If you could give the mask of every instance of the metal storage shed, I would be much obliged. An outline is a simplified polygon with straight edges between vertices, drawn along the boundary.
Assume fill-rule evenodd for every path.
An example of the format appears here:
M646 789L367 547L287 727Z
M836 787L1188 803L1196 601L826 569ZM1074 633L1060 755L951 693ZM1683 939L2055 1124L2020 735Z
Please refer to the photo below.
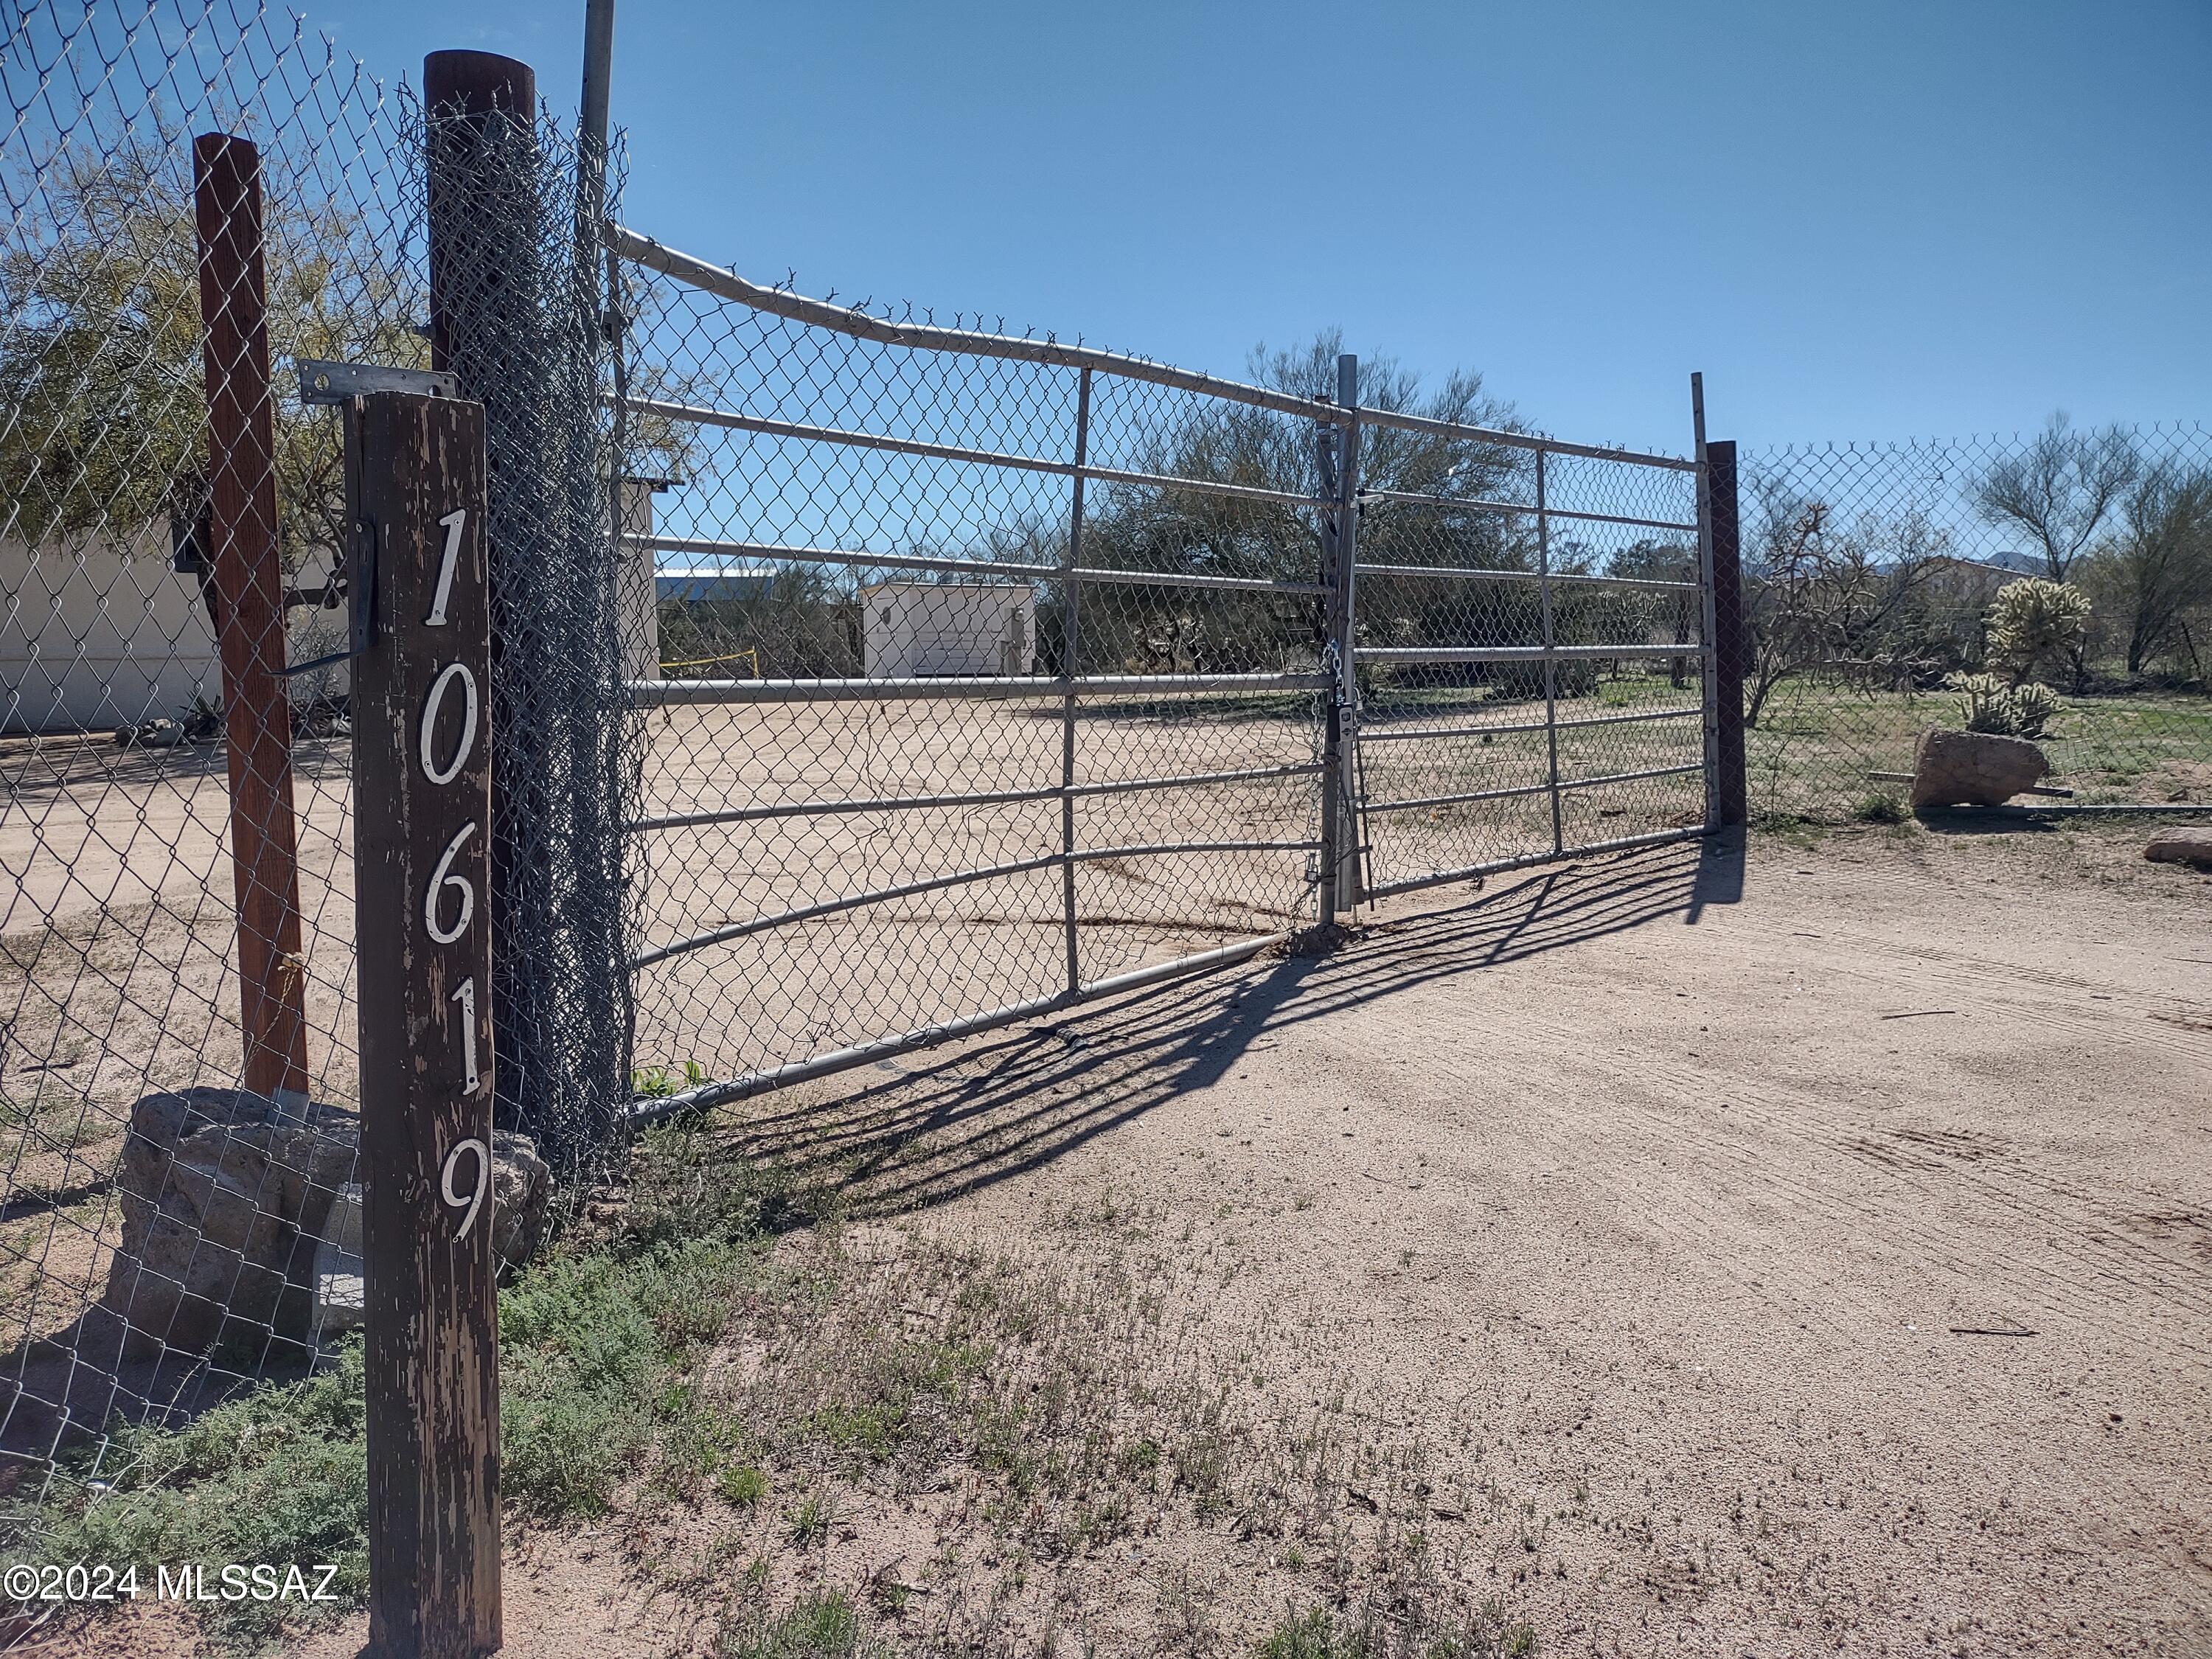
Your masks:
M866 673L870 678L892 678L1026 675L1035 672L1035 595L1030 585L1004 583L938 583L896 581L865 586L861 590Z

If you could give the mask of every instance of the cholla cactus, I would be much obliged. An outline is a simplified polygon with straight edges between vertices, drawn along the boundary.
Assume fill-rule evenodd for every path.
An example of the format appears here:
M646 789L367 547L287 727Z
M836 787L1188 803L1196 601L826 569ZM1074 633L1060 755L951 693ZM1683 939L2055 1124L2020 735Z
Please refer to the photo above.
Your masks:
M2014 687L1994 674L1954 674L1946 684L1960 696L1960 708L1966 731L2035 739L2045 736L2049 723L2063 706L2058 695L2049 687L2034 682Z
M2012 688L2010 695L2019 736L2032 739L2044 737L2049 723L2063 707L2059 696L2051 687L2039 683L2031 682Z
M2031 679L2040 667L2068 662L2080 648L2092 606L2087 596L2072 585L2030 577L1999 589L1990 610L1986 658L1990 668L2016 687Z
M1965 729L1970 732L2016 736L2008 686L1993 674L1954 674L1948 681L1948 688L1960 695L1960 708Z

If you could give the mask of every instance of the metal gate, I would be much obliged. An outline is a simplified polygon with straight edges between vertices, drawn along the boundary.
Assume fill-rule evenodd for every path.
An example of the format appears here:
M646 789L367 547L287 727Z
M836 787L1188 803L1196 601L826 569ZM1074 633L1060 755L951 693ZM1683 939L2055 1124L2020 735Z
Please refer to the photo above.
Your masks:
M1255 954L1337 919L1360 896L1578 846L1692 832L1671 794L1698 766L1643 764L1582 776L1571 732L1679 730L1681 710L1613 705L1643 694L1644 665L1702 651L1654 634L1698 592L1694 551L1554 544L1557 526L1687 528L1658 505L1695 467L1360 406L1353 360L1314 367L1333 387L1245 386L1101 350L802 299L611 227L626 293L617 438L634 474L622 503L637 809L629 824L641 1115L653 1116L757 1092ZM1632 817L1633 836L1583 835L1580 799ZM1510 804L1549 800L1551 829L1529 842ZM1510 757L1542 763L1534 787L1494 764Z
M1375 431L1358 519L1352 644L1357 733L1348 788L1359 805L1359 890L1371 897L1590 852L1627 848L1700 835L1716 817L1708 789L1715 726L1711 562L1705 506L1702 390L1692 381L1698 461L1496 433L1441 471L1425 450L1447 435L1407 416L1363 410L1360 419Z

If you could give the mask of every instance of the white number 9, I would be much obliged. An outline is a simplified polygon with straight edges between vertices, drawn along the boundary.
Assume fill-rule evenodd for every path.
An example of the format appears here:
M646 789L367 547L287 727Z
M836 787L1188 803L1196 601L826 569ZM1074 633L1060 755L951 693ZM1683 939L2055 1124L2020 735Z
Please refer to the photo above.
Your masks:
M456 1143L446 1157L441 1171L441 1196L449 1208L466 1211L454 1236L457 1244L466 1237L479 1211L489 1183L491 1168L488 1148L483 1139L471 1137ZM471 1190L465 1194L457 1190L455 1181L458 1164L465 1154L473 1154L476 1166L475 1182Z

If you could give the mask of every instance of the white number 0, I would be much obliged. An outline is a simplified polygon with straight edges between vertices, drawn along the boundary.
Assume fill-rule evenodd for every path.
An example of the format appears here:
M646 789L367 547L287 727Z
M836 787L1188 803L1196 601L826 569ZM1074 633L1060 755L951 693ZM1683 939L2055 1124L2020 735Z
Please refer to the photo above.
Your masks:
M433 785L444 786L454 781L471 753L479 710L477 687L471 672L465 662L453 662L438 674L426 697L418 732L418 754L423 774ZM451 762L441 769L434 763L432 753L434 734L437 716L447 686L458 676L464 690L464 726Z
M491 1166L488 1150L483 1140L472 1137L456 1143L446 1157L441 1172L441 1195L447 1207L466 1210L454 1237L457 1243L466 1237L477 1214L489 1182ZM476 1180L471 1191L465 1194L455 1188L455 1175L461 1156L471 1153L476 1160Z
M453 943L465 933L473 916L473 886L462 876L451 872L450 866L464 844L477 832L477 823L471 822L465 825L446 846L432 873L425 895L423 911L425 925L432 941L441 945ZM449 884L459 890L459 913L450 930L440 927L438 918L440 889Z

